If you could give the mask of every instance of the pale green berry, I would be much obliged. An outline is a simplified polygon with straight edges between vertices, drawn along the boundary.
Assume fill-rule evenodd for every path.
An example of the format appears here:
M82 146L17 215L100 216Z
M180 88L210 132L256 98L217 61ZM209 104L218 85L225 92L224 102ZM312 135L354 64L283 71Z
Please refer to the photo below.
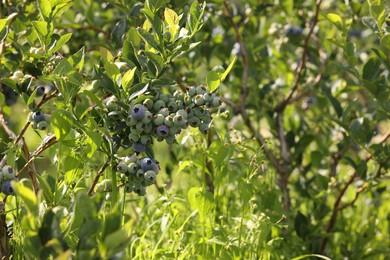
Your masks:
M215 107L219 107L221 104L220 98L218 97L214 97L212 101L212 106Z
M166 94L163 93L159 95L159 100L164 101L162 102L167 103L168 102L169 96Z
M199 86L197 87L196 88L196 94L202 94L206 93L206 88L203 86Z
M154 104L153 100L148 98L149 99L145 99L143 102L143 106L149 110L153 109Z
M144 175L145 181L146 184L149 185L154 184L156 181L156 175L155 171L151 170L147 170L149 171L146 171Z
M7 165L6 165L4 166L3 166L2 170L3 178L7 180L14 179L16 177L15 174L14 170L11 166Z
M199 125L199 128L200 132L204 133L205 134L206 134L209 128L209 124L208 124L203 123Z
M172 144L176 142L176 140L175 136L169 136L165 139L167 143L168 144Z
M138 142L139 140L139 136L137 134L131 133L130 133L128 137L131 142Z
M140 140L142 144L147 145L151 144L152 142L152 140L150 136L148 135L143 135Z
M46 130L49 126L49 125L46 121L42 121L38 123L37 126L38 129L44 131L42 130Z
M194 103L198 106L200 106L204 104L205 102L204 98L202 97L204 96L199 94L195 96L195 98Z
M160 100L158 100L154 103L153 107L155 111L158 111L165 107L165 105L166 105L164 101Z
M183 119L187 119L187 112L183 109L181 109L177 111L176 114L181 116Z
M189 124L193 127L196 127L200 125L200 123L201 123L199 118L197 117L192 117L188 119Z
M129 164L128 167L128 172L131 174L136 174L137 171L139 167L138 166L136 162L133 162Z
M191 97L195 96L196 94L196 88L194 87L189 87L187 90L187 94Z
M136 155L134 154L130 156L126 156L124 159L125 163L128 164L137 162L138 159Z
M128 167L126 163L122 161L118 163L117 168L118 172L122 173L126 173L128 171Z
M164 124L168 127L172 127L174 125L173 118L173 117L169 115L170 116L165 117L164 122Z
M145 110L145 113L144 118L140 121L145 124L149 124L151 122L152 118L152 114L151 112L147 110L146 112Z

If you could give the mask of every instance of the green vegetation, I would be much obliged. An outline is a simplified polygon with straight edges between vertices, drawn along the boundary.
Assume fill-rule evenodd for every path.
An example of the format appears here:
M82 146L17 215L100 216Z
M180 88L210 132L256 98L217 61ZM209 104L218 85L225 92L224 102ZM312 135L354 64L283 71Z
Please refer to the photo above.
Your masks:
M33 1L5 0L0 3L0 147L1 154L0 257L17 259L387 259L390 254L390 141L390 4L381 0L229 1L190 1L148 0L144 2L117 0L99 1L41 0Z

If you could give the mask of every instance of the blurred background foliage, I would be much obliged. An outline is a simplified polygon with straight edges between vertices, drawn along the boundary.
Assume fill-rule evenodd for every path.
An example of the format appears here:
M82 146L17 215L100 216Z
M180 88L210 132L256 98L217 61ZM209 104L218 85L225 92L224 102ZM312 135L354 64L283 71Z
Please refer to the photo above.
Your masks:
M111 193L97 193L88 198L86 193L96 173L106 160L105 153L97 150L90 159L83 148L85 141L81 135L74 135L72 142L55 145L45 151L34 163L41 188L47 192L34 197L28 175L22 174L24 186L16 189L28 195L7 198L6 207L8 229L12 234L10 241L14 258L103 259L296 259L321 257L325 259L387 259L390 254L389 136L390 84L390 3L378 0L256 1L226 1L208 1L205 5L202 27L190 41L201 43L185 54L172 60L165 59L163 76L176 82L175 88L209 83L210 71L224 71L236 58L233 68L217 90L225 103L213 120L212 127L206 135L194 130L183 131L175 145L155 144L153 150L162 170L155 187L148 188L145 197L124 193L121 188L113 201ZM81 85L74 104L88 98L83 89L90 89L95 75L94 65L101 64L102 46L120 60L124 42L131 42L141 58L145 44L135 29L145 24L144 7L149 6L159 19L164 20L164 8L170 8L183 17L179 26L185 26L192 1L81 1L50 0L34 1L3 0L0 4L0 19L6 19L0 35L0 77L7 80L17 69L43 80L50 80L57 59L66 58L83 49L85 53L83 70L79 71ZM30 49L48 46L38 38L32 21L43 21L44 6L50 2L54 16L47 18L53 29L53 39L71 33L71 38L54 53L32 54ZM3 103L1 111L8 125L15 133L20 133L31 109L20 97L14 105ZM5 131L1 130L1 151L16 161L10 163L20 170L26 162ZM33 151L41 144L45 134L29 128L24 135L27 146ZM58 109L63 101L54 99L42 106L48 114ZM3 79L2 92L6 101L15 98ZM112 170L109 166L104 173L104 178L112 179Z

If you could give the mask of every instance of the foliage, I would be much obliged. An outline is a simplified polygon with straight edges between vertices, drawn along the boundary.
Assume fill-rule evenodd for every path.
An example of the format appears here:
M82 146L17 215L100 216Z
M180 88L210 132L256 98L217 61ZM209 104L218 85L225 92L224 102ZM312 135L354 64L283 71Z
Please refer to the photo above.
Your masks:
M233 259L303 259L308 258L387 259L390 240L389 227L390 211L388 187L390 162L389 135L390 101L390 5L380 0L318 1L212 1L208 3L193 1L148 0L144 2L115 0L101 1L39 0L35 2L8 0L0 2L0 113L2 154L0 178L4 200L0 207L0 255L17 259L158 259L162 258Z

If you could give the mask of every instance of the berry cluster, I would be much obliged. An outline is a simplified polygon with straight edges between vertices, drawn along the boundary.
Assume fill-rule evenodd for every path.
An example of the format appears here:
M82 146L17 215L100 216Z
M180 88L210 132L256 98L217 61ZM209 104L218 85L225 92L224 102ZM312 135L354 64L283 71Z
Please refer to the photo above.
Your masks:
M14 170L11 166L7 165L5 165L0 171L1 193L2 192L6 195L14 195L14 190L12 186L12 181L17 181L17 179Z
M152 158L146 157L138 159L137 155L145 152L147 147L152 144L156 140L160 142L164 141L169 144L177 143L176 137L184 129L191 127L197 128L203 133L207 133L212 119L211 115L221 104L220 98L214 93L210 93L202 86L195 87L187 87L185 91L178 90L171 94L155 90L150 92L145 93L145 98L132 103L128 106L121 103L116 96L111 96L104 99L102 103L107 113L107 124L114 133L113 138L114 143L125 148L131 147L135 154L124 158L120 158L116 170L122 174L122 181L127 192L133 191L140 195L145 195L145 187L155 182L156 175L159 171L158 165ZM98 188L108 187L106 181Z
M50 116L49 114L45 114L40 111L35 111L30 115L29 120L31 124L33 129L45 130L49 127L50 121Z

